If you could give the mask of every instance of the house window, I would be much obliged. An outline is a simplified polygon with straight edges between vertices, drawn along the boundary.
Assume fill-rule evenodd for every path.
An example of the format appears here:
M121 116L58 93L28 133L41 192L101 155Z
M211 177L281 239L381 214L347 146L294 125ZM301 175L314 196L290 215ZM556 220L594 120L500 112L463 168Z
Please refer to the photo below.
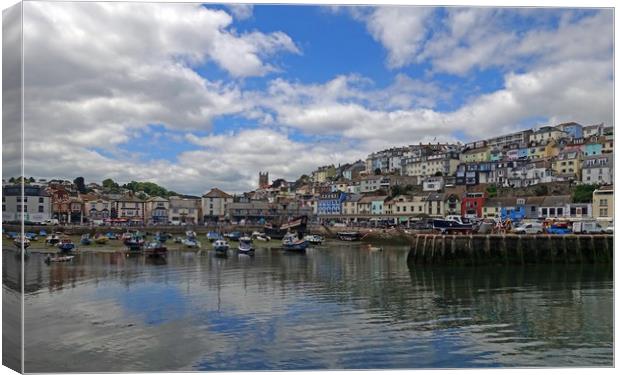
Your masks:
M606 208L601 208L600 211L600 215L598 216L606 217L608 214L608 209Z
M44 203L44 198L43 197L39 197L39 203Z
M541 211L542 216L547 216L548 212L547 208L542 208Z
M600 206L602 206L606 207L608 204L607 202L609 201L606 199L601 199L600 202Z
M2 206L2 210L3 212L6 211L6 205L3 204Z
M41 213L45 212L44 211L44 206L41 206L41 204L38 208L38 212Z
M557 208L557 215L559 216L563 215L563 208Z

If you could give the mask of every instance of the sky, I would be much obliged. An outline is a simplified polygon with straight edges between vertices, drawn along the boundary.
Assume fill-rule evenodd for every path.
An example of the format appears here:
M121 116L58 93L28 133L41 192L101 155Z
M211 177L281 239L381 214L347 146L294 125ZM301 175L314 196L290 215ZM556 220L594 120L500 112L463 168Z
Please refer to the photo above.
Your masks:
M97 183L108 177L120 182L153 181L179 193L202 194L214 187L233 193L256 189L259 171L269 171L270 179L283 178L293 180L321 165L353 162L384 148L427 142L463 142L487 138L521 129L573 120L585 125L600 123L613 126L613 14L611 9L431 7L398 6L374 7L279 5L247 5L219 6L211 4L25 2L24 7L24 73L25 175L43 178L82 176ZM5 152L10 149L11 137L4 135ZM5 175L12 174L11 163L5 163Z

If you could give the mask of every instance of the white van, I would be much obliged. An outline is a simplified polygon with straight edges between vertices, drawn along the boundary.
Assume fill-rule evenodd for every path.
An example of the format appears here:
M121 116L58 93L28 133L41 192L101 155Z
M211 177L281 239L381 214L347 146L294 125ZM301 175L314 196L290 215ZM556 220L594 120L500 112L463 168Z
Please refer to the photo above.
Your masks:
M524 223L514 229L514 233L521 234L542 234L543 232L543 228L542 223L534 222L530 222L532 223Z
M595 233L604 233L605 229L599 223L595 221L579 221L573 223L573 233L586 233L590 234Z
M46 219L40 224L43 225L57 225L59 224L59 220L57 219Z

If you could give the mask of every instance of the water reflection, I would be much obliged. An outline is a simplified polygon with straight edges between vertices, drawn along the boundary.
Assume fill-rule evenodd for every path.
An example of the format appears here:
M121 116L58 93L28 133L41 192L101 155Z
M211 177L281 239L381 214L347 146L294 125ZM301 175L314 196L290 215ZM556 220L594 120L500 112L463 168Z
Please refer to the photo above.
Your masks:
M207 251L203 254L172 252L164 263L143 257L127 257L120 254L81 254L71 263L44 266L36 254L26 263L26 280L30 280L26 300L26 371L86 371L266 369L379 368L612 365L612 269L596 267L452 268L406 268L406 248L389 248L377 253L354 245L343 246L332 244L300 255L262 249L253 257L231 255L222 259Z

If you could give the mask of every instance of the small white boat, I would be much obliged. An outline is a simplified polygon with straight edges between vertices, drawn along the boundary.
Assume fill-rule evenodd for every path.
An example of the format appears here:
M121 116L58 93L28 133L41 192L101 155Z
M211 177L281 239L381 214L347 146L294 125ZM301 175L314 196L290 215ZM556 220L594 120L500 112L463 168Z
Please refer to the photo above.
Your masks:
M263 233L257 232L253 232L252 234L252 238L257 240L260 241L267 242L265 241L270 241L271 239L270 237Z
M58 255L53 257L49 255L48 255L45 260L45 263L60 262L68 262L73 260L74 256L58 256Z
M190 248L200 248L201 246L200 242L198 241L194 238L187 238L182 240L182 244L187 247Z
M317 235L306 235L304 238L304 240L312 244L321 245L324 240L325 239L321 236Z
M252 246L251 241L243 240L240 237L239 241L238 252L241 254L246 254L251 255L253 254L255 250ZM249 237L245 237L246 239Z
M53 245L51 246L57 245L60 241L60 236L56 234L51 234L46 238L45 243L48 245Z

